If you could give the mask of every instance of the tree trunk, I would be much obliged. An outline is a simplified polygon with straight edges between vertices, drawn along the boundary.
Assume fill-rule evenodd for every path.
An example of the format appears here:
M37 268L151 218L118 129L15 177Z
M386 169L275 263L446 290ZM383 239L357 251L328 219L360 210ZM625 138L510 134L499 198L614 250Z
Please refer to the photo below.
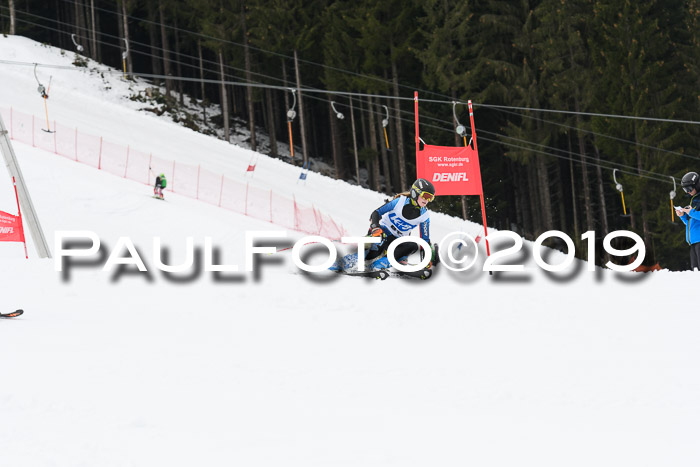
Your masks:
M596 170L600 202L600 207L601 225L603 230L602 235L604 238L609 232L609 226L607 218L607 209L604 192L604 185L601 166L600 165L600 156L599 149L594 145L594 150L595 152L597 165ZM603 264L610 260L609 255L606 251L603 255Z
M601 220L601 224L603 231L602 233L605 237L609 232L609 227L607 217L607 209L604 192L604 185L601 166L600 165L600 155L599 150L594 144L594 149L596 157L596 161L598 164L596 168L598 185L599 196L600 200Z
M97 61L101 63L103 62L102 53L102 45L100 41L96 41L96 49ZM95 19L95 27L96 31L101 31L101 28L100 17L98 14Z
M178 77L182 77L181 59L180 50L179 34L178 33L177 14L174 14L173 17L174 24L174 28L173 32L175 40L176 69L176 73ZM179 101L180 105L184 107L184 97L183 80L179 79L176 83L177 88L179 95Z
M382 164L382 168L384 172L385 183L385 187L384 191L387 193L393 193L392 186L390 164L388 156L388 151L386 145L386 137L384 133L385 130L382 124L378 119L377 123L381 141L380 146L380 152ZM377 100L378 104L382 101Z
M308 156L306 140L306 131L305 124L303 100L301 92L301 84L297 50L295 48L294 53L295 68L297 91L297 101L299 109L298 113L300 120L300 127L303 158L303 163L308 163Z
M124 23L122 20L122 13L121 8L122 0L118 0L117 3L116 7L117 13L117 18L118 34L120 47L122 46L124 39L124 29L123 27Z
M538 182L540 190L540 208L544 231L553 230L553 224L551 200L549 176L547 167L544 155L536 155Z
M245 9L244 2L241 2L241 18L244 43L244 50L245 70L246 80L250 83L252 83L251 69L251 60L248 40L247 29L245 14ZM253 93L252 87L246 87L248 108L248 114L250 137L250 142L251 150L256 151L257 149L255 126L255 119Z
M516 196L516 204L519 204L518 212L520 217L524 236L533 232L533 226L531 214L530 203L521 196ZM516 174L514 178L514 183L516 187L515 193L528 193L529 191L527 172L527 168L518 163L514 163Z
M94 60L98 61L97 47L96 32L95 11L94 4L94 0L90 0L90 6L91 28L90 32L91 34L91 39L92 43L91 52L91 56Z
M342 174L342 170L341 161L339 157L338 144L338 130L337 126L336 115L333 110L330 96L328 97L329 113L329 118L331 134L331 139L332 153L335 171L335 178L340 179Z
M14 0L9 0L10 20L10 29L9 34L11 35L15 35L16 33L16 16L15 5Z
M464 220L468 220L467 198L465 195L461 195L460 197L462 212L462 216ZM463 139L458 135L456 131L453 132L454 138L454 143L455 147L460 147L463 143ZM456 102L456 92L453 88L451 91L452 100ZM458 122L453 113L453 123L455 129L458 125Z
M578 221L577 205L577 201L575 185L575 181L573 164L573 160L569 160L570 178L571 182L570 184L572 196L573 216L574 231L576 239L580 238L580 234L581 234ZM568 139L569 153L573 155L572 149L571 136L569 133L567 136Z
M228 108L228 100L227 93L225 85L225 79L223 59L223 54L220 48L218 53L219 59L221 82L221 96L222 114L224 127L225 139L226 142L230 143L229 113Z
M84 6L81 0L77 0L75 4L76 26L76 36L80 37L84 32L88 30L85 17L85 13ZM83 51L86 57L91 57L91 41L88 39L84 44L84 49Z
M285 63L283 58L282 61L282 68L283 86L288 89L288 81ZM286 116L286 113L290 108L289 96L287 92L284 92L285 114Z
M649 229L648 223L648 219L649 215L647 205L647 197L643 196L641 198L642 224L642 229L645 245L652 245L651 233ZM635 147L637 158L637 168L640 175L643 168L643 156L641 151L638 145ZM635 138L635 143L642 143L639 141L638 134L637 125L635 124L634 128Z
M161 64L158 58L160 52L156 49L157 41L157 32L154 24L157 18L156 19L157 12L155 11L153 2L147 2L148 8L149 23L148 28L149 36L150 52L153 74L158 75L162 73ZM160 86L161 80L158 78L154 78L154 83L156 86Z
M395 60L392 60L391 66L392 68L392 76L394 96L398 98L393 100L396 118L395 118L397 134L397 144L398 162L400 190L403 190L408 188L404 148L403 133L400 115L400 101L398 100L399 95L398 78L397 68Z
M265 90L267 110L268 114L268 131L270 143L270 155L274 157L278 157L277 146L277 140L275 120L275 116L273 106L273 102L272 93L269 88Z
M585 142L582 131L577 131L578 137L579 151L581 158L582 166L581 170L584 192L584 198L587 228L587 230L594 230L595 228L591 198L591 192L590 185L585 157ZM582 125L579 115L577 113L576 118L577 127L581 129ZM576 113L579 112L579 106L578 99L574 99Z
M172 85L171 80L168 78L171 74L169 56L168 42L166 28L165 29L164 10L162 0L158 0L158 6L160 22L160 26L162 46L163 61L166 90L166 96L170 98Z
M201 40L198 40L197 42L199 61L200 74L201 84L201 94L202 116L202 120L204 125L206 125L206 105L205 100L206 102L205 87L204 76L203 57L201 44Z
M365 102L360 96L358 99L360 103L360 126L362 137L362 143L359 148L367 148L369 145L369 136L367 132L367 128L365 116L365 110L364 106ZM365 167L367 171L367 185L370 189L373 185L373 171L371 166L372 160L365 160Z
M375 113L374 113L372 97L368 95L369 125L369 146L373 153L372 164L371 163L372 169L373 189L378 192L381 191L379 164L377 156L378 152L377 141L377 136L375 122Z
M356 138L356 134L354 114L352 98L351 96L349 100L350 104L350 108L351 124L353 147L354 152L355 170L357 183L360 187L361 185L359 169L359 163L357 147Z
M68 18L63 18L62 11L62 7L58 0L54 0L54 12L55 10L58 32L58 37L57 35L59 49L67 49L64 45L64 39L66 35L64 30L65 26L69 24ZM4 17L2 23L3 27L1 28L4 32Z
M122 0L121 5L122 17L124 34L124 38L126 42L127 62L127 68L129 75L133 77L133 66L130 47L129 49L128 45L130 40L128 22L126 4L127 0Z
M564 200L565 196L563 188L564 185L561 170L562 172L562 163L557 163L556 179L554 182L557 192L557 204L559 213L558 218L558 223L557 223L559 230L566 232L569 225L566 220L567 218Z
M541 195L539 188L538 175L538 170L535 163L531 161L531 162L527 164L527 175L529 191L527 192L529 201L533 224L532 235L537 236L544 231L543 226L542 213L540 208L542 204Z

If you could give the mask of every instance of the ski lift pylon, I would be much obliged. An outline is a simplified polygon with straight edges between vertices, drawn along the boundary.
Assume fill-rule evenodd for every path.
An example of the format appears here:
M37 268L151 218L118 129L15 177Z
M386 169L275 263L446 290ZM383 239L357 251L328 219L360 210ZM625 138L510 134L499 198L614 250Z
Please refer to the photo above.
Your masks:
M453 106L453 116L457 126L456 126L455 130L458 135L464 139L464 143L465 147L468 146L466 139L466 129L459 121L456 114L456 105L458 104L457 100L452 102Z
M49 96L48 92L50 91L52 76L50 76L48 90L45 88L38 78L37 73L37 68L38 64L36 62L34 65L34 75L36 80L38 84L38 91L41 96L44 100L46 117L47 123L47 129L43 129L41 130L50 133L56 132L50 130L50 122L48 113L47 100Z
M76 47L76 50L79 52L83 52L84 48L79 44L78 43L75 38L76 36L75 34L71 34L71 37L72 41Z
M124 42L125 42L126 50L122 53L123 69L124 79L126 79L126 60L128 56L129 49L129 45L127 40L125 39L127 38L123 38Z
M336 114L336 116L339 120L343 120L344 119L344 115L339 111L335 108L335 101L331 101L331 106L333 110Z
M386 113L386 115L384 119L383 119L381 123L382 123L385 139L386 146L387 150L391 151L390 150L387 133L386 128L388 126L389 122L389 111L387 106L386 105L382 105Z
M675 214L674 216L675 210L673 202L673 201L676 196L676 184L675 177L671 176L669 177L673 180L674 187L673 189L669 194L671 206L671 222L675 224Z
M296 105L296 90L292 88L289 88L292 94L293 98L293 103L291 108L287 112L289 135L290 148L291 158L293 161L294 155L293 140L291 123L296 116L296 111L294 110Z
M622 203L623 209L623 217L629 217L629 214L627 214L626 209L625 200L624 202L623 186L617 181L616 176L616 171L619 169L614 169L613 172L613 177L615 184L615 188L620 192L621 196Z

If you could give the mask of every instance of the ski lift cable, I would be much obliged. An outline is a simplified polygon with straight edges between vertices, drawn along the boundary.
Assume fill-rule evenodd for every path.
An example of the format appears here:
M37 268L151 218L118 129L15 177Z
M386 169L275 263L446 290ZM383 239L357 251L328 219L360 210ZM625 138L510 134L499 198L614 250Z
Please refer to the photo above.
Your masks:
M473 106L479 106L496 109L506 109L526 111L535 111L549 113L557 113L574 115L595 116L609 118L614 118L671 123L700 125L700 121L683 120L675 119L667 119L652 117L629 116L625 115L584 112L550 109L544 109L515 106L509 106L483 103L473 102ZM424 99L421 102L450 104L454 101L445 100ZM335 70L356 75L367 78L373 78L369 75L364 75L340 69ZM413 100L413 98L404 98L393 96L391 98L397 100ZM332 69L335 68L325 65L317 64L313 62L306 62ZM192 33L166 25L162 25L167 28L176 29L185 32ZM437 94L430 91L425 90L420 90L423 93ZM209 39L216 40L220 40L210 36L202 35ZM229 41L222 41L236 45L244 45ZM51 20L60 24L68 25L68 23ZM264 50L249 46L251 48L268 53ZM72 0L60 0L71 3L76 3ZM148 21L131 17L140 21L150 22ZM276 54L288 58L292 58L282 54ZM25 12L19 13L37 16ZM118 14L107 10L103 10L114 14ZM9 9L6 7L0 6L0 8ZM388 81L379 79L388 84ZM464 102L458 101L458 103L465 104ZM409 87L405 85L399 85L403 87ZM100 35L105 35L101 31ZM161 23L153 23L159 25ZM75 27L73 24L69 26ZM410 88L415 89L415 87Z
M321 90L309 88L304 91L332 94L340 94L350 96L355 96L362 97L367 96L390 99L395 99L395 96L386 96L362 93L355 93ZM181 80L199 82L208 82L220 84L222 80L203 80L199 78L189 78L160 75L146 74L134 74L146 77L155 77L163 79L169 78L175 80ZM285 87L266 85L257 85L246 82L230 82L224 81L226 84L242 86L261 87L281 90L282 89L289 89ZM72 66L51 65L35 64L39 66L75 70L76 68ZM0 60L0 63L6 63L16 65L35 65L34 63L18 62L12 61ZM519 140L527 144L537 144L522 140ZM442 121L427 116L424 118L429 118L433 120ZM504 135L496 135L500 137L511 138ZM554 150L563 151L557 148L551 148ZM410 113L399 109L403 113ZM403 100L411 100L408 97ZM405 122L408 119L400 119ZM152 54L143 54L147 56ZM594 166L597 164L589 164ZM111 73L111 71L106 72Z
M528 116L522 115L522 116L565 127L570 129L583 131L584 132L591 133L598 136L607 138L661 152L681 156L692 159L700 160L700 156L696 156L668 150L649 145L628 140L605 134L593 132L592 131L553 122ZM421 115L421 120L429 120L447 124L447 121L427 115ZM399 113L413 115L413 112L405 110L399 109ZM519 116L521 115L514 112L507 112ZM486 131L484 130L480 130L480 134ZM563 151L562 149L554 148L556 150ZM528 142L528 144L535 144L537 143L532 143ZM498 135L495 132L494 135ZM526 142L528 141L522 140L520 140Z
M487 141L503 144L528 151L532 151L547 155L563 158L567 160L572 160L578 163L582 163L580 154L575 153L561 149L539 144L497 133L490 132L485 130L480 130L480 134L489 134L496 137L510 139L514 141L532 145L536 145L548 149L568 154L571 157L567 157L542 151L535 150L530 147L507 143L497 140L487 139ZM584 156L585 159L591 160L591 162L586 162L587 165L609 169L615 166L630 170L619 170L632 175L645 177L643 174L637 173L640 169L630 166L607 160L600 160L600 162L610 165L605 165L599 164L597 159L592 156ZM644 178L651 178L655 180L665 180L668 175L642 169L640 171L651 175ZM449 130L443 126L432 125L424 123L423 126L444 131L452 132L454 130ZM412 118L397 117L399 120L409 123L413 122ZM433 118L432 120L448 125L449 122ZM324 100L314 96L306 96L311 99ZM409 113L402 110L401 113ZM370 111L376 113L378 112Z
M221 74L219 70L220 63L205 59L201 62L213 65L217 68L213 69L209 68L203 68L204 71L217 75ZM18 21L49 30L62 34L69 34L64 31L17 18ZM171 58L170 62L199 71L200 67L196 65ZM139 55L153 58L162 59L163 56L137 50L132 50L132 53ZM268 75L251 71L250 74L281 82L285 82L283 79ZM135 41L131 41L132 44L142 45L151 49L162 51L165 49L157 46L153 46ZM199 61L199 57L192 56L174 51L169 51L173 55L178 55ZM97 43L110 47L118 48L119 46L106 41L96 40ZM244 69L228 65L224 65L225 69L235 70L241 72L245 72ZM170 75L167 76L163 75L163 79L177 80L177 78ZM102 33L104 35L112 38L119 39L118 37ZM89 29L76 26L79 29L89 32ZM24 12L20 13L36 16ZM57 22L49 18L44 18L52 21ZM74 69L71 67L65 67L68 69ZM68 23L58 22L61 24L66 24ZM0 4L0 9L3 8ZM307 88L303 85L302 88Z
M581 128L533 116L515 112L502 109L494 109L497 111L504 113L538 121L568 129L577 131L609 139L616 141L633 145L661 152L693 159L700 160L700 156L694 156L690 154L673 151L618 137Z
M491 134L498 137L510 139L527 144L534 145L561 152L569 152L558 148L554 148L507 136L482 130L481 133ZM253 86L266 87L276 89L292 90L296 106L296 94L294 88L280 88L279 86L259 85L252 85L248 83L226 82L226 84L244 86L248 85ZM545 152L522 146L519 146L495 140L488 140L490 141L526 150L554 156L557 157L562 157ZM666 175L662 175L652 171L641 170L654 176L648 177L659 180L659 177L669 177ZM335 94L340 94L354 96L364 96L365 94L359 93L335 92ZM304 90L306 91L333 94L332 92L314 89ZM606 163L628 168L631 168L625 165L609 161L603 161ZM155 75L135 73L134 76L150 77ZM203 80L196 78L179 78L182 79L199 82ZM591 162L589 165L607 168L609 167ZM442 127L439 127L434 125L424 124L442 130L446 130ZM220 83L220 80L204 80L209 82ZM397 117L402 121L409 121L411 120L401 117ZM643 174L635 174L633 171L628 173L643 177ZM73 67L59 66L63 68L74 69ZM563 157L568 160L574 160L573 158ZM7 62L0 59L0 63ZM158 77L163 77L163 75L156 75ZM312 99L313 96L306 96ZM592 156L583 156L589 158Z
M270 55L292 60L295 57L285 54L271 51L248 44L245 44L219 38L205 34L176 27L143 18L126 15L127 18L148 24L152 24L157 26L188 34L208 40L213 40L221 43L234 45L240 47L247 47L252 50L255 50ZM375 76L355 72L308 60L297 58L299 62L305 63L346 74L379 82L388 85L392 85L393 81ZM427 90L419 89L422 94L429 94L442 97L447 97L442 94ZM119 15L119 13L112 10L96 7L96 10L105 12L114 15ZM400 87L412 90L416 90L417 86L399 84ZM74 0L60 0L73 5L79 4Z
M658 118L654 117L646 117L623 115L588 112L573 111L549 109L532 108L515 106L509 106L481 103L474 103L474 105L488 108L499 109L506 109L541 112L548 113L556 113L574 115L579 115L595 117L614 118L635 120L650 121L685 124L699 125L700 121Z
M82 30L87 33L91 33L88 28L77 26L25 12L18 12L23 14L50 21ZM62 34L70 34L65 31L18 18L18 21L49 30ZM219 68L220 63L206 59L202 59L203 63L211 64L215 68L203 68L204 71L218 75L220 74ZM171 57L170 62L200 71L200 67ZM152 58L162 59L162 55L158 55L133 49L131 53ZM131 40L132 45L140 45L150 49L163 52L164 49L155 45L151 45ZM200 57L197 57L174 51L169 51L170 55L183 57L198 61ZM283 79L272 76L250 71L250 74L271 79L280 82L284 82ZM100 40L95 40L99 44L115 48L121 47L112 43ZM241 72L245 72L245 69L240 68L229 65L224 65L225 69L235 70ZM105 33L100 33L100 35L120 41L124 39ZM167 76L166 79L175 79L171 76ZM0 5L0 9L7 8ZM89 41L92 39L85 38Z
M522 143L535 146L553 151L564 153L576 157L592 161L587 163L595 166L598 160L592 156L582 155L559 148L544 145L506 135L485 130L480 130L479 134L488 134L499 138L503 138ZM631 171L639 171L655 175L660 175L655 172L649 171L613 161L608 161L603 159L602 161L610 164L614 164L620 167L628 169ZM433 117L426 116L421 119L429 120L449 126L450 122ZM412 122L413 118L407 118L399 117L400 121ZM400 110L400 113L413 114L408 111ZM444 127L432 126L432 128L439 128L444 130ZM521 146L523 149L528 150L529 148Z
M591 156L584 156L593 160L593 162L586 162L586 165L597 167L608 170L612 170L617 166L623 167L623 169L617 168L619 172L643 178L666 182L668 177L673 177L653 171L642 170L643 173L638 173L637 167L628 166L611 161L603 160L598 163L596 159ZM565 152L568 156L557 154L535 149L529 147L501 141L482 136L479 138L490 142L528 151L575 162L579 164L584 164L580 159L580 155L555 148L550 148L555 150ZM480 130L480 134L487 133L499 137L507 138L528 144L536 144L526 141L495 133ZM425 123L421 126L451 133L454 131L443 126L439 126ZM399 120L409 123L413 122L413 119L401 117L395 117ZM314 96L307 96L308 98L323 101L321 98ZM448 124L449 122L442 120L442 123ZM546 149L551 147L544 146Z

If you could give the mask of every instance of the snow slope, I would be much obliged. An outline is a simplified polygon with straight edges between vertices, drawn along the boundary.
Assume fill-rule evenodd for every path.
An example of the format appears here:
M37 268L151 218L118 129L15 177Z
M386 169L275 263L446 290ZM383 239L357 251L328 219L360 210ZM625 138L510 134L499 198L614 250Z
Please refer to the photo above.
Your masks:
M151 274L103 272L96 266L69 269L68 278L54 270L54 261L23 258L19 245L1 245L0 276L3 311L25 308L23 317L0 323L0 466L224 466L423 466L428 465L531 466L695 466L700 462L698 416L700 344L696 336L700 318L682 290L691 290L698 278L691 273L615 274L609 271L586 272L585 265L554 275L544 274L528 259L525 273L489 274L440 272L428 282L394 279L381 282L342 277L315 278L293 272L287 252L265 258L258 275L200 273L184 279L162 274L153 267L153 236L161 236L175 263L183 259L187 235L199 246L210 235L226 263L244 265L243 241L246 231L278 229L271 225L171 193L165 203L151 199L148 188L22 144L13 145L49 242L57 230L92 230L111 248L121 236L130 236L149 267ZM188 163L195 162L240 177L251 153L135 110L116 79L107 93L100 78L79 72L53 70L51 109L58 121ZM369 212L381 203L381 195L311 173L306 187L295 185L298 169L262 156L256 182L311 200L342 222L351 233L363 233ZM0 66L0 105L40 115L44 105L37 96L31 68ZM53 50L19 37L0 38L0 59L47 63L68 60ZM477 234L480 227L443 216L433 216L435 239L455 229ZM0 173L0 210L15 212L11 184Z

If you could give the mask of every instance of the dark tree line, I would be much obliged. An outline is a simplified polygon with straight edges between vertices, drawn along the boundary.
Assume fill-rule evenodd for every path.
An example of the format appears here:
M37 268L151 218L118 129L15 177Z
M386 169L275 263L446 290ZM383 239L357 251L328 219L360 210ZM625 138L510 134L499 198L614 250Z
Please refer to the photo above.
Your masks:
M292 130L299 161L323 160L332 165L334 177L357 181L359 168L367 171L362 181L371 188L389 193L405 190L415 177L412 102L393 99L411 97L415 88L423 97L447 103L421 103L422 138L432 144L463 145L462 139L455 134L451 101L474 100L476 121L489 225L516 231L531 239L552 228L566 232L582 247L581 235L591 229L601 238L613 230L630 229L642 235L647 246L649 262L676 269L686 268L686 250L680 222L671 223L670 191L686 170L700 170L697 125L611 117L600 114L697 121L699 102L699 0L518 1L396 0L375 1L281 0L10 0L0 8L1 29L74 51L73 33L91 58L121 68L125 38L128 42L127 72L161 74L166 100L174 105L186 95L202 103L201 121L208 119L206 104L219 103L223 113L214 120L229 138L234 117L247 121L252 149L258 148L260 131L270 136L270 155L277 157L277 142L288 142L287 110L292 106L292 92L272 89L220 85L202 80L246 81L296 89L297 115ZM479 221L479 202L465 197L443 197L434 203L439 210ZM612 167L618 167L630 217L622 217L621 199L613 184ZM353 92L370 95L359 97L304 92L304 87ZM454 110L463 124L469 121L466 107L459 104ZM686 204L681 188L673 204ZM387 110L390 116L387 128L382 125ZM567 110L571 113L550 113L547 109ZM333 107L346 115L339 121Z

